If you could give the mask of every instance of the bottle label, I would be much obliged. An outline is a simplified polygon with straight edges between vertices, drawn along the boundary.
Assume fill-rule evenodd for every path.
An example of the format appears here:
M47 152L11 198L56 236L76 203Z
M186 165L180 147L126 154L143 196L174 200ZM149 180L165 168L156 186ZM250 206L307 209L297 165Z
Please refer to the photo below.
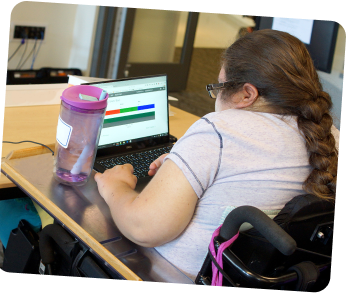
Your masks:
M73 127L69 125L62 120L60 116L59 117L57 128L56 139L57 141L63 148L67 148L70 140L73 128Z

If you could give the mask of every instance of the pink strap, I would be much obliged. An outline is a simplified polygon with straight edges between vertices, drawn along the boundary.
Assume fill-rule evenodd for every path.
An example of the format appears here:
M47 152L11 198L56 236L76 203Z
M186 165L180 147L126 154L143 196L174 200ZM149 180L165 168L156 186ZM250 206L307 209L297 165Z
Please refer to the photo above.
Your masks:
M219 248L217 253L216 254L214 243L214 238L218 236L222 225L220 225L214 232L212 236L211 241L209 245L209 249L215 259L220 267L223 269L223 264L222 257L223 251L233 243L238 237L239 236L239 232L229 240L227 241L222 243ZM214 286L222 286L223 275L219 271L213 262L212 263L212 280L211 285Z

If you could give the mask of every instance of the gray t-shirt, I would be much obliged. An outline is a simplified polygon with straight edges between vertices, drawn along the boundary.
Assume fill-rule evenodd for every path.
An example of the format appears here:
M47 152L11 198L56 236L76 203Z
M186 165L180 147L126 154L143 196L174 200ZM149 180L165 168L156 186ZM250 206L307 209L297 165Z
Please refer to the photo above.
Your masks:
M186 133L175 145L167 157L176 163L190 183L199 199L192 220L179 237L172 241L156 248L159 253L177 267L189 277L194 280L206 256L208 245L213 232L233 208L243 205L251 205L269 213L273 210L277 211L296 195L305 194L301 187L311 170L308 161L308 156L303 138L298 131L296 117L285 116L242 110L229 109L221 112L216 112L208 114L192 125Z

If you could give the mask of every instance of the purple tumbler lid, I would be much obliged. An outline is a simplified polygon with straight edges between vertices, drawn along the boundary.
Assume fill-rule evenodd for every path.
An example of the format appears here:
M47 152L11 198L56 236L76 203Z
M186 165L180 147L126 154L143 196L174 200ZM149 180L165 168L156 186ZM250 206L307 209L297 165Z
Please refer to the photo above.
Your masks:
M107 104L108 94L106 96L103 100L99 101L91 101L83 100L79 98L79 94L81 94L99 98L103 90L97 87L89 85L75 85L77 86L72 86L64 90L60 98L65 102L70 105L83 109L101 109L106 108Z

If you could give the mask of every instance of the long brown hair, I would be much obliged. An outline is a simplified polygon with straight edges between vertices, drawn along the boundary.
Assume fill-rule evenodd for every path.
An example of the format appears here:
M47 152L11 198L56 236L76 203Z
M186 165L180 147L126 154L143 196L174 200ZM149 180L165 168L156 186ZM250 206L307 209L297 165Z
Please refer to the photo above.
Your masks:
M303 184L303 189L308 193L326 199L334 199L336 191L337 162L338 154L335 145L335 140L331 132L333 121L330 111L332 104L330 95L324 92L311 58L304 44L299 40L288 33L272 30L260 30L248 34L239 39L225 50L222 60L222 65L226 73L226 81L232 81L224 91L230 95L236 92L247 82L255 86L258 90L259 94L265 101L266 105L271 112L287 115L297 115L298 128L306 141L306 146L309 156L309 162L313 169Z

